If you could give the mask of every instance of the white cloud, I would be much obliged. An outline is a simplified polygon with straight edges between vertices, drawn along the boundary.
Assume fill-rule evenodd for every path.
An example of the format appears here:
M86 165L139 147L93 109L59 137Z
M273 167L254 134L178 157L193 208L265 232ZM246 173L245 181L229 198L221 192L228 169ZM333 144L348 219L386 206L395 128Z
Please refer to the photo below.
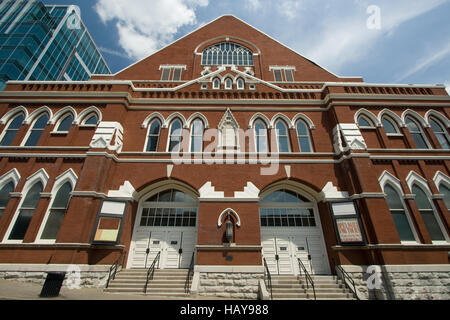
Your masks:
M410 1L406 0L390 1L379 1L378 4L381 9L381 30L371 29L367 28L367 21L370 17L366 10L371 3L370 1L354 1L354 6L347 6L343 8L336 6L331 8L336 12L328 16L317 17L317 25L313 28L314 32L312 37L308 39L302 39L302 43L297 46L304 48L304 52L307 57L334 70L338 70L347 63L354 62L359 60L372 50L377 50L376 45L378 41L384 36L389 36L393 35L399 26L445 3L447 0ZM313 21L310 17L298 17L298 20L305 18Z
M146 57L174 40L174 35L178 32L180 28L186 25L193 25L197 23L195 11L196 7L201 6L207 6L210 0L133 0L131 3L127 0L98 0L94 8L104 23L111 22L115 22L119 37L119 44L123 48L130 58L139 59Z
M450 81L447 81L445 84L447 93L450 95Z
M262 8L261 1L259 0L246 0L245 2L245 6L248 10L252 11L256 11Z
M447 44L444 48L436 52L431 55L424 58L417 62L415 66L409 70L395 81L399 82L420 71L425 70L443 58L450 54L450 44Z
M302 1L296 0L280 0L276 2L276 6L278 11L280 14L285 16L288 20L292 20L297 17L301 8Z

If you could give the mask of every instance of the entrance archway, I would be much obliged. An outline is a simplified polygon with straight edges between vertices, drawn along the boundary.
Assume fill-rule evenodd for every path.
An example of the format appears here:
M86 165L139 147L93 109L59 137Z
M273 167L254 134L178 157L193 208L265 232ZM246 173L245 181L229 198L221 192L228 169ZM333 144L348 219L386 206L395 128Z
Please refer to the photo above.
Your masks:
M294 190L285 187L277 190L272 189L264 194L261 199L259 205L261 228L261 239L263 250L263 256L266 260L268 266L271 273L280 275L287 274L299 274L299 269L298 258L301 260L309 272L313 274L330 274L329 263L316 201L313 197L301 190Z
M183 190L177 188L173 188L162 190L159 188L150 192L141 198L138 208L127 267L130 268L148 268L159 252L160 256L159 269L180 269L189 268L193 255L197 241L197 229L198 201L196 197Z

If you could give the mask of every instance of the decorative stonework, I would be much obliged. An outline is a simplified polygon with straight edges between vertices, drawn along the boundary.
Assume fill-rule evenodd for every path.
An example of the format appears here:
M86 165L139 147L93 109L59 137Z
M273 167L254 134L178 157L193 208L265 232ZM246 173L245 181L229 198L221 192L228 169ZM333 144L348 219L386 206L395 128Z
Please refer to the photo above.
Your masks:
M90 147L93 148L106 149L120 153L122 149L123 143L123 128L121 124L117 122L101 122L98 126L90 144Z
M344 152L350 150L366 150L367 146L361 132L356 124L338 124L334 130L333 128L334 145L335 151L339 153Z

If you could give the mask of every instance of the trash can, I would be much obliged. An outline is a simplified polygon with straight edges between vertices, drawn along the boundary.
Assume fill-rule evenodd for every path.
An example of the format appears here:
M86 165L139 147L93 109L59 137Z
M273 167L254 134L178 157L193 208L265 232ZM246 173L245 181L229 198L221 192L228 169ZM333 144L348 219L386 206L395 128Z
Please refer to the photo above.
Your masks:
M64 280L65 278L66 272L48 272L46 280L40 294L40 297L45 298L58 297Z

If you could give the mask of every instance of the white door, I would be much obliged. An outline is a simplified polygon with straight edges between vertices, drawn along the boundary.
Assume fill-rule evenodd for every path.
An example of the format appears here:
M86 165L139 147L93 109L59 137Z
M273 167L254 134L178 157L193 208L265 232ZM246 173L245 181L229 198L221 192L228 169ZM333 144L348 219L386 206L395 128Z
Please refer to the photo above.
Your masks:
M294 274L293 264L294 262L292 258L292 248L291 241L290 237L275 237L277 253L278 257L278 274L282 275L287 274Z
M276 258L277 256L276 238L271 235L265 234L262 238L262 247L263 255L266 260L267 265L269 269L270 273L277 274L278 274L278 262Z
M172 231L166 233L166 245L163 252L164 252L162 259L163 263L161 268L171 269L175 269L179 268L180 258L181 240L182 232Z
M149 245L148 250L147 249L148 254L147 263L142 267L147 268L149 268L152 264L157 256L159 252L161 252L159 264L159 267L161 267L161 264L163 252L162 252L165 246L165 240L166 236L165 232L159 231L152 231L151 233ZM158 268L158 265L156 265L156 268Z
M181 249L180 264L179 268L183 269L189 268L192 260L196 242L196 233L194 232L182 232L181 239L182 243L181 244Z
M135 233L134 238L134 255L131 266L133 268L144 268L148 257L147 250L149 247L150 235L150 231L146 230L139 230Z

